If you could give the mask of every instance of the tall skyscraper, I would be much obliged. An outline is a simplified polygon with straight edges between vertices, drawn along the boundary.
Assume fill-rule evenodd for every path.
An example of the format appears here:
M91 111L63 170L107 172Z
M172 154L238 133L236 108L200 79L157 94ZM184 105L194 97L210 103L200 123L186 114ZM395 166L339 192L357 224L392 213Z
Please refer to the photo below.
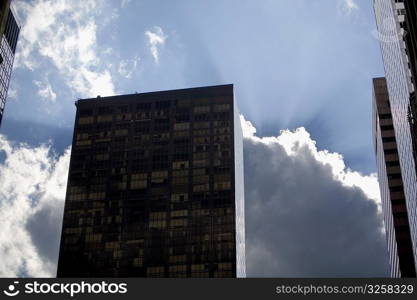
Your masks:
M216 86L86 99L75 102L77 109L64 214L57 277L245 277L244 191L243 168L243 140L238 111L233 94L233 85Z
M404 0L405 20L404 24L405 34L406 47L411 71L412 75L412 80L416 88L417 84L417 2L414 0Z
M405 199L400 166L392 118L387 87L385 78L374 78L373 83L374 90L373 97L373 127L374 143L377 160L378 173L387 239L388 250L389 254L391 277L415 277L416 275L407 209Z
M15 50L16 52L16 46L20 29L18 25L11 9L10 8L10 0L2 0L0 3L0 35L1 39L0 44L0 127L1 124L5 107L8 89L13 65Z
M416 269L417 255L417 201L416 148L414 136L416 132L415 127L416 123L412 108L415 100L415 89L411 72L407 46L405 39L406 33L404 29L407 25L406 20L406 12L404 1L396 0L374 0L374 7L378 32L377 36L380 41L382 55L385 71L391 113L393 126L398 153L399 162L409 223L414 259L414 269ZM393 275L398 275L398 272L392 271Z

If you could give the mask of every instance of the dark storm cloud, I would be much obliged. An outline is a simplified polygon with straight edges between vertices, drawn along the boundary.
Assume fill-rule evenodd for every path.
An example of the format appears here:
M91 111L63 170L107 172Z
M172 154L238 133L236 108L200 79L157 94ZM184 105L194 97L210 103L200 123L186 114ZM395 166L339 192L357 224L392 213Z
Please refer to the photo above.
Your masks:
M247 257L247 277L388 277L388 261L385 238L385 234L381 231L383 221L376 202L372 200L358 187L348 187L333 175L331 163L325 164L319 161L307 145L291 145L295 150L294 155L288 155L283 146L278 143L269 143L253 138L246 138L244 146L245 152L246 225Z

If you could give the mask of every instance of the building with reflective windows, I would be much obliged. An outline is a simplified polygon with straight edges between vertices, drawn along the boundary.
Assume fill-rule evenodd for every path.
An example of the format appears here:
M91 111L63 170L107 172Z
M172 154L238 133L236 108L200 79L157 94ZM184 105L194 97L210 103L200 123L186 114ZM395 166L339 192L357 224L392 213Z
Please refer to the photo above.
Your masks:
M395 136L402 179L409 224L415 265L417 258L417 183L416 170L415 139L416 127L415 114L413 110L415 99L415 91L405 35L407 35L406 29L406 11L404 1L400 0L374 0L374 7L378 32L377 37L380 41L382 55L389 98L390 108ZM400 275L394 269L392 275Z
M412 76L412 81L416 87L417 75L417 2L414 0L405 0L404 3L405 22L403 24L405 31L405 38L407 54L410 68Z
M416 275L410 231L399 160L392 117L390 107L388 92L385 78L375 78L373 81L373 128L374 144L377 160L377 165L379 182L386 232L390 264L391 277L415 277Z
M10 0L4 0L0 2L0 35L1 39L0 44L0 127L1 124L5 107L8 89L11 75L18 37L20 29L18 25L11 9L10 8Z
M238 111L233 94L233 85L216 86L77 100L77 107L57 273L57 277L245 277L244 181L243 176L243 140Z

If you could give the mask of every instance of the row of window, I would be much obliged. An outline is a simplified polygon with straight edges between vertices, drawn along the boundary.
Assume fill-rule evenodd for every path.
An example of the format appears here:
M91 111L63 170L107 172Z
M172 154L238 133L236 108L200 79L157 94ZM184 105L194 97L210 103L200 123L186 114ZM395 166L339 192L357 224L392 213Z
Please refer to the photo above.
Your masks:
M81 125L92 124L96 122L98 123L115 122L129 121L138 120L154 120L163 123L162 119L163 120L168 120L170 112L166 110L161 110L157 111L149 112L145 112L114 114L109 114L109 113L97 115L96 118L93 114L87 115L84 113L80 113L78 120L78 124ZM218 113L226 113L227 111L227 116L231 108L229 104L221 104L213 106L213 112L212 116L216 119L222 119L218 117L223 115ZM210 106L202 106L200 107L194 107L194 115L204 115L205 117L194 116L199 119L208 119L210 111ZM185 114L175 116L173 113L177 121L189 119L189 115Z
M190 102L189 100L177 100L174 106L178 106L176 113L183 114L190 111L191 107L188 106L193 105L192 110L196 113L207 113L211 111L211 103L213 103L213 111L225 111L230 109L231 107L229 103L223 103L226 102L230 102L230 99L224 98L214 98L209 100L205 99L194 100ZM152 113L157 116L170 111L169 108L175 103L168 101L160 101L152 103L151 102L145 103L140 103L136 104L137 113ZM133 106L124 105L116 107L114 106L105 106L99 107L96 111L99 115L108 114L126 115L131 114L129 111L132 111ZM90 116L94 114L93 109L84 108L83 110L82 107L79 111L80 116ZM179 101L185 101L178 105ZM154 106L154 110L152 112L152 106Z

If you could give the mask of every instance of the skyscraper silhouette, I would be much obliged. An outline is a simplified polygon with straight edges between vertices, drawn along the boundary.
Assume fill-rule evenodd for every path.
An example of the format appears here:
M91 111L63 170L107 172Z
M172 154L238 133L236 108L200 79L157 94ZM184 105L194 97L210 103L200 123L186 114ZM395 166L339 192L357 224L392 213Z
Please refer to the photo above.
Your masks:
M244 195L242 134L239 115L233 93L233 85L216 86L87 99L76 101L77 107L57 275L63 277L245 277Z

